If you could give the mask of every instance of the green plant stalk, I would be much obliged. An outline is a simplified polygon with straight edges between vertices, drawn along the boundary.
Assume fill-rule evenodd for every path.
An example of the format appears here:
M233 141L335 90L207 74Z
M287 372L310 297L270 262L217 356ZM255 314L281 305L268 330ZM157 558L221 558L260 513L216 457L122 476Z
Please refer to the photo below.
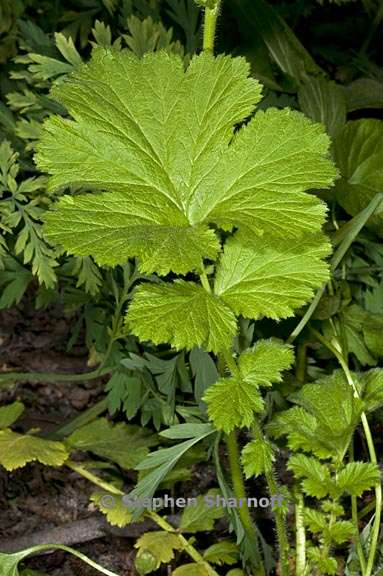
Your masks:
M258 541L254 526L247 503L247 496L243 478L242 470L240 464L240 457L236 435L236 431L235 430L226 435L226 441L228 452L231 478L234 492L236 498L242 505L239 506L238 511L244 530L250 542L254 543L255 549L255 555L258 563L256 576L262 576L265 574L262 560L259 552Z
M99 378L99 377L111 372L113 368L105 368L101 370L97 369L93 371L85 373L77 374L43 373L39 372L8 372L0 373L0 384L8 384L12 381L19 381L32 380L38 382L77 382L90 380Z
M129 291L135 282L140 278L140 275L135 268L128 282L124 287L120 296L116 287L115 291L116 307L115 311L113 315L111 332L109 341L108 346L103 359L99 367L100 372L103 369L108 361L113 348L113 344L118 337L120 333L122 316L122 310L124 305L127 301L129 297Z
M240 463L240 457L235 429L230 434L226 435L226 441L228 452L230 471L230 475L234 493L237 501L242 501L244 505L239 507L239 516L248 539L254 544L255 557L257 564L257 576L264 576L264 571L263 562L260 553L258 543L258 539L247 503L247 497L242 470ZM235 360L229 350L224 350L219 360L219 364L223 373L225 363L234 377L239 375L239 370ZM220 362L223 357L224 363Z
M363 574L365 574L366 566L366 562L360 536L359 529L358 515L357 504L357 500L356 496L352 495L351 500L352 520L355 527L356 535L356 548L361 569ZM354 451L353 440L352 438L349 450L349 455L350 461L354 461Z
M213 8L206 7L205 10L204 21L203 44L203 49L204 51L213 53L214 51L215 36L216 30L217 21L219 13L220 8L221 0L218 0Z
M360 212L344 226L338 230L334 238L336 249L332 256L330 264L330 272L332 276L343 259L355 239L370 217L377 210L381 203L383 198L383 194L380 193L375 195L367 207ZM302 331L315 311L326 289L327 283L325 283L317 292L306 312L298 324L287 339L287 343L292 343Z
M371 576L373 570L380 530L380 526L382 507L382 486L379 481L375 486L375 513L372 531L366 569L363 576ZM311 332L315 335L318 340L332 352L337 359L344 373L349 384L353 389L355 397L360 398L359 393L349 369L348 364L342 353L342 350L338 342L340 350L334 346L315 329L310 327ZM362 411L361 418L362 424L368 448L370 460L373 464L378 464L376 454L374 443L366 414Z
M286 530L286 525L283 512L278 506L275 510L275 524L280 557L280 576L289 576L289 558L290 548ZM277 482L272 471L270 471L265 473L265 477L269 493L271 497L274 495L278 494L279 490ZM263 436L261 428L258 422L254 422L253 427L253 431L255 439L260 441L263 440Z
M304 499L302 493L298 492L296 493L295 516L296 540L296 576L304 576L306 571L306 536L304 522Z
M219 576L216 572L187 539L162 517L153 511L149 510L145 514L149 517L161 528L165 531L175 534L177 538L180 542L184 551L197 563L204 567L208 576ZM69 460L64 464L99 487L112 494L123 496L124 492L117 488L112 484L103 480L80 464Z
M62 550L71 554L77 557L90 566L94 568L99 572L103 573L107 576L119 576L119 575L101 566L80 552L72 548L68 547L64 545L57 544L44 544L32 547L25 550L25 556L36 553L44 551L50 551L54 549Z

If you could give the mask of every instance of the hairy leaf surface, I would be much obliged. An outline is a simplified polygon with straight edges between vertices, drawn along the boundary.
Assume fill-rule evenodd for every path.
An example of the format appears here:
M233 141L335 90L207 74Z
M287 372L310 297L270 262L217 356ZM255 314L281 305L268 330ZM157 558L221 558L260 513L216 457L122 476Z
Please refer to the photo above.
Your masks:
M144 285L138 288L127 316L127 325L143 341L150 340L157 344L168 342L177 348L184 348L191 349L195 346L203 346L209 351L217 352L229 346L236 331L236 320L232 311L217 297L207 292L202 286L190 282L178 281L172 284L167 283L162 285Z
M238 363L238 373L229 378L223 378L208 388L205 394L204 399L208 406L208 413L216 428L220 429L228 433L236 427L247 427L251 425L255 413L263 411L264 403L259 386L269 386L274 382L280 381L282 371L290 367L293 361L293 354L291 348L281 343L270 340L261 340L252 348L240 355Z
M46 234L53 242L61 244L70 252L83 256L92 255L101 264L123 263L131 256L139 257L143 271L164 274L200 270L202 259L216 257L220 245L210 224L281 238L291 238L320 230L325 214L324 204L314 196L306 194L307 189L329 186L336 173L327 156L329 141L322 128L295 111L271 109L259 112L233 136L233 128L249 116L260 99L261 88L258 82L248 77L249 68L244 59L204 54L195 57L185 72L180 57L164 53L148 54L141 59L128 52L100 49L95 50L89 63L81 66L65 81L54 89L53 96L67 108L74 120L52 117L47 121L36 158L39 167L51 174L50 188L75 185L104 193L62 199L47 217Z

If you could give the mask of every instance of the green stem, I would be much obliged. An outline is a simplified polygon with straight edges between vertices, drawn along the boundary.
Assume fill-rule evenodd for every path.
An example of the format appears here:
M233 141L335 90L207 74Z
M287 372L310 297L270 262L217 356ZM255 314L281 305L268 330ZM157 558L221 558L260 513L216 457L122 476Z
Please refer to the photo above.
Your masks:
M28 555L44 551L58 550L62 550L71 554L77 557L90 566L94 568L98 571L108 576L120 576L115 573L101 566L80 552L72 548L68 547L64 545L57 544L45 544L41 545L38 545L30 548L25 551Z
M351 500L352 520L355 527L356 541L356 548L362 573L365 574L366 566L366 562L362 546L361 541L359 530L358 514L357 505L357 500L356 496L352 495ZM354 451L353 440L352 438L349 450L349 456L350 462L354 461Z
M39 372L4 372L0 373L0 384L5 383L9 384L10 381L27 381L29 380L37 382L75 382L86 381L99 378L101 376L111 372L113 368L105 368L102 370L97 369L93 371L85 373L77 374L43 373Z
M118 293L118 289L116 285L115 291L116 307L115 311L113 315L112 324L112 328L110 337L107 349L101 364L100 364L99 368L100 372L104 367L109 359L113 348L113 344L120 334L122 309L128 298L129 292L134 283L140 278L140 274L135 269L130 277L128 282L124 286L121 294Z
M382 486L379 481L375 486L375 513L371 536L366 570L362 576L371 576L374 564L379 536L382 504ZM333 345L316 330L310 326L311 332L316 336L318 340L328 348L334 355L342 368L348 382L352 389L356 398L360 398L359 392L349 369L348 364L342 353L341 347L338 341L339 349ZM378 464L376 454L374 443L366 414L362 411L361 418L362 424L368 448L370 460L373 464Z
M304 522L304 501L302 493L298 492L296 494L295 515L296 537L296 576L304 576L306 571L306 536Z
M214 46L217 20L219 13L220 8L221 0L218 0L213 8L205 7L204 23L203 44L203 51L214 53Z
M163 518L153 511L147 509L146 515L152 519L163 531L174 533L181 544L184 551L197 563L203 566L208 576L219 576L217 573L186 538L182 534L178 533L176 529ZM113 485L103 480L80 464L69 460L64 464L94 484L106 491L112 494L123 496L124 492Z
M211 288L208 277L205 270L204 269L200 275L201 284L208 293L211 293Z
M286 528L284 513L280 507L277 507L274 512L275 514L275 522L280 558L280 576L289 576L289 558L290 548ZM280 491L272 471L265 472L265 477L270 497L277 495ZM253 427L254 438L260 442L264 442L263 434L258 422L254 422Z
M255 529L247 503L247 496L240 464L240 456L236 436L236 432L232 431L231 433L226 435L226 441L228 452L231 477L233 487L233 491L239 506L238 511L244 530L248 539L254 546L258 567L257 575L261 576L265 575L262 559L261 560L258 544L258 540Z

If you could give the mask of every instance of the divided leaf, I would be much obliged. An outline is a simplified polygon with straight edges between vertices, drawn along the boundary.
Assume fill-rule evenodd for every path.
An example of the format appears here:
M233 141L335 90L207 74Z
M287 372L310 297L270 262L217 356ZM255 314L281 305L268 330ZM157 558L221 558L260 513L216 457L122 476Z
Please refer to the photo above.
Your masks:
M243 58L216 57L205 54L195 57L185 73L181 57L164 53L148 54L141 60L128 51L117 52L98 48L89 63L80 67L68 80L54 89L53 96L68 108L75 121L54 117L46 122L45 131L36 159L40 168L52 174L50 183L53 188L74 184L111 193L88 197L76 197L71 205L66 198L47 218L46 236L75 254L84 255L93 254L98 262L111 264L122 263L130 256L139 256L144 271L153 271L153 261L157 272L165 274L170 270L181 273L201 267L201 257L215 257L218 247L214 232L208 230L207 226L189 216L189 204L206 173L214 166L231 138L234 125L246 119L260 98L260 84L248 77L249 67ZM156 258L162 246L161 263L157 270ZM73 239L73 228L78 238Z
M249 66L244 59L204 54L194 57L185 72L181 57L163 52L148 54L140 59L130 52L99 48L94 51L90 62L79 66L69 77L54 88L52 96L67 108L74 120L52 117L46 122L36 158L39 168L51 174L50 188L74 185L104 193L61 199L56 210L46 215L46 236L78 256L92 255L101 264L124 263L131 256L139 257L142 271L163 274L200 270L202 258L215 259L219 246L215 233L207 226L211 224L228 229L235 227L251 233L285 239L319 231L325 218L325 206L318 198L305 193L308 189L328 187L337 173L327 156L329 141L322 127L294 111L273 109L259 112L233 136L234 127L249 117L260 98L261 88L257 81L249 77Z
M359 423L364 404L361 400L353 396L353 391L341 371L335 371L332 375L324 377L312 384L306 384L296 393L291 395L290 399L300 405L276 415L268 426L269 433L276 438L287 434L289 447L294 450L301 449L307 452L311 452L319 458L329 458L342 460L347 449L354 430Z
M70 435L67 440L67 445L71 450L76 449L85 451L89 451L101 457L104 457L115 462L125 469L133 468L146 457L149 451L149 447L156 445L158 442L157 438L147 430L138 426L121 423L113 425L105 418L99 418L92 422L82 427L77 430Z
M24 466L28 463L36 460L48 466L61 466L69 456L64 445L60 442L48 440L27 434L23 435L14 432L9 429L0 430L0 463L6 470L11 471Z

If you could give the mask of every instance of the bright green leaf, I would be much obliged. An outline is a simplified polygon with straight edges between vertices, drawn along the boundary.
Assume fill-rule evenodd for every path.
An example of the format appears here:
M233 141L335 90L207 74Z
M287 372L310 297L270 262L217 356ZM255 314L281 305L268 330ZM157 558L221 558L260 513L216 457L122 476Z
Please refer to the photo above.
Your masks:
M298 240L272 240L268 238L258 238L252 246L241 237L235 237L227 242L217 272L214 290L235 312L249 318L264 316L276 319L292 316L295 309L308 302L314 293L314 289L320 286L328 277L327 265L322 260L329 252L329 246L323 235L317 235Z
M132 520L132 515L127 506L122 499L124 497L113 494L102 492L95 492L90 496L90 500L95 503L99 510L106 516L108 523L114 526L123 527L129 524Z
M138 554L148 550L156 559L156 568L157 570L162 563L170 563L174 558L174 551L182 549L182 544L176 534L164 531L155 531L151 532L147 532L140 537L135 544L135 548L139 550Z
M9 427L20 417L24 410L24 405L20 402L17 401L5 406L0 407L0 429Z
M271 445L267 440L257 440L253 440L246 444L242 451L241 457L241 461L246 478L254 476L256 477L266 472L270 472L272 468L272 464L275 459Z
M25 435L16 433L8 429L0 430L0 464L6 468L6 470L11 471L24 466L28 463L36 460L48 466L61 466L65 461L69 455L62 443L48 440L34 436L26 434Z
M225 564L232 565L238 561L239 557L239 551L238 547L235 543L228 540L223 540L219 542L210 546L205 550L204 554L204 558L207 562L216 564L221 565Z
M302 484L302 488L305 494L319 499L325 497L331 489L332 483L328 466L319 462L317 459L300 454L293 454L290 458L288 464L288 469L292 471L297 479L303 479Z
M229 346L236 331L236 320L234 314L223 302L200 286L190 282L178 281L172 284L152 285L144 285L138 288L128 311L126 322L128 328L143 341L150 340L157 344L169 342L177 349L191 349L195 346L202 345L208 350L217 352Z
M347 492L352 495L358 497L362 495L364 491L368 490L375 486L376 484L381 483L381 474L377 465L372 463L364 462L350 462L342 468L337 477L337 485L340 490Z

